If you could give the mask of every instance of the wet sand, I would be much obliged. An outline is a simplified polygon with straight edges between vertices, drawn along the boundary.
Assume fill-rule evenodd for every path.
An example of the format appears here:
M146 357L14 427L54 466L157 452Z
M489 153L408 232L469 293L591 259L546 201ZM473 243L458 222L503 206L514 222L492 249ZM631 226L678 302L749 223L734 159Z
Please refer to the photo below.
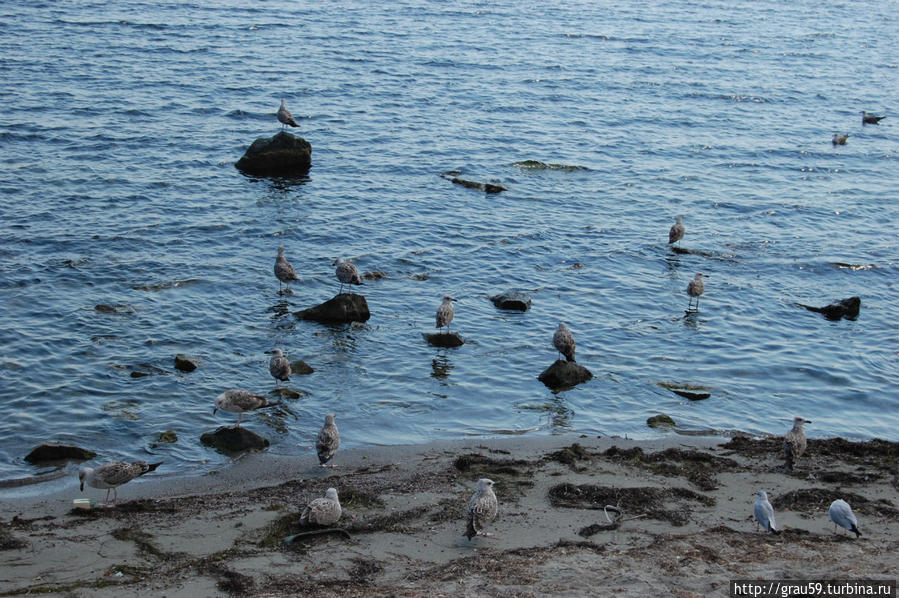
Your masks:
M70 596L530 596L726 596L730 579L818 578L894 578L899 567L899 444L883 442L851 443L841 439L813 440L794 472L784 470L778 438L672 436L656 441L574 437L476 439L417 447L381 447L337 452L335 469L321 470L314 455L290 458L264 453L247 455L222 472L193 478L148 478L120 487L118 508L72 511L72 499L86 496L101 502L106 492L93 489L78 493L77 480L38 498L4 499L0 505L0 595ZM338 532L309 536L288 546L283 538L301 531L298 516L307 501L322 496L329 485L338 489L344 510ZM465 505L480 477L493 478L501 509L487 536L465 539ZM858 516L862 537L834 533L826 510L835 497L847 499ZM751 509L757 490L767 490L783 534L757 533ZM623 514L617 526L609 525L602 508L606 503L619 507Z

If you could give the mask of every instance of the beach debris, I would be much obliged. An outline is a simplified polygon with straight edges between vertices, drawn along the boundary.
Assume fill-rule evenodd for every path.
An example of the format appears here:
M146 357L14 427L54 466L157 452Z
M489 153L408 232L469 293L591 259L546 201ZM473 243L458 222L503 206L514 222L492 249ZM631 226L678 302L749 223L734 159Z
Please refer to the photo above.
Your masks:
M686 291L690 298L687 311L690 312L693 305L693 301L695 298L695 306L694 311L698 311L699 297L704 293L704 288L703 277L708 276L701 273L696 273L693 280L689 281Z
M520 311L527 311L531 305L531 299L528 294L517 290L508 290L500 294L490 297L490 299L496 307L500 309Z
M328 324L333 323L366 322L371 316L365 296L353 293L346 293L337 295L321 304L293 313L298 318L304 320L310 320Z
M798 416L793 419L794 424L791 430L785 435L783 443L783 452L787 468L792 471L795 463L804 453L807 446L807 442L803 426L806 423L813 423L810 421Z
M276 386L280 386L280 381L288 382L291 372L291 365L289 361L284 355L281 349L276 348L266 353L272 354L269 364L269 368L270 374L276 379Z
M567 327L565 323L560 322L553 336L552 342L555 349L566 358L567 362L575 362L575 341L573 335Z
M757 522L757 532L760 526L769 532L776 534L781 533L776 528L773 507L769 501L765 491L758 491L757 498L754 504L754 516Z
M288 126L295 127L299 127L291 113L286 106L286 101L282 98L281 102L280 107L277 113L277 117L278 121L282 123L282 130Z
M340 437L339 432L334 420L334 414L328 413L325 418L325 422L318 435L316 443L316 448L321 467L326 467L332 460L340 445ZM334 467L332 462L329 467Z
M862 125L872 124L876 124L875 125L879 124L879 121L887 117L884 116L869 115L866 111L862 111Z
M271 402L266 397L254 394L250 391L239 389L229 389L220 394L216 399L213 414L220 409L232 413L237 413L239 416L237 423L232 427L238 428L241 421L243 413L255 410L262 408L276 406L281 404L281 402Z
M839 134L835 133L832 139L832 143L834 146L839 145L845 145L849 137L849 134Z
M362 279L357 268L354 263L339 259L336 268L336 278L340 281L341 285L338 295L342 293L343 284L352 285L363 285Z
M489 536L490 534L483 530L493 521L497 514L498 508L498 501L493 489L494 482L486 478L480 478L477 483L477 490L469 501L467 511L467 525L465 536L470 540L477 535Z
M315 499L308 503L301 514L300 521L301 525L315 524L316 525L333 525L340 519L342 511L336 488L328 488L324 497Z
M856 534L857 539L861 534L858 528L858 522L849 504L844 499L838 499L833 501L829 508L829 514L830 518L834 523L834 533L836 533L838 525Z
M292 264L284 256L285 249L282 245L277 248L277 255L273 269L276 277L279 281L279 294L282 293L281 287L282 283L287 284L287 291L290 292L289 286L290 282L301 282Z
M49 462L55 462L68 460L85 461L97 457L95 452L72 445L57 443L43 443L35 448L24 457L24 460L34 465L43 465Z
M448 334L450 324L454 317L454 307L453 303L457 300L449 295L444 295L441 305L438 308L436 314L436 328L440 329L446 326Z
M149 464L144 461L138 461L130 463L116 461L104 464L96 468L85 467L79 470L80 489L83 493L85 483L94 488L101 489L107 489L107 494L103 505L108 507L109 492L114 491L114 505L117 505L117 487L149 472L156 470L163 462Z
M174 361L175 368L183 372L191 372L197 369L200 361L195 357L194 357L179 353L175 356Z
M672 225L669 231L669 239L668 244L672 244L679 241L683 238L685 231L683 223L683 216L677 216L675 224Z
M802 307L810 311L823 314L827 319L836 321L842 318L853 320L857 318L859 314L861 302L859 296L854 296L823 307L817 307L796 303L795 305Z

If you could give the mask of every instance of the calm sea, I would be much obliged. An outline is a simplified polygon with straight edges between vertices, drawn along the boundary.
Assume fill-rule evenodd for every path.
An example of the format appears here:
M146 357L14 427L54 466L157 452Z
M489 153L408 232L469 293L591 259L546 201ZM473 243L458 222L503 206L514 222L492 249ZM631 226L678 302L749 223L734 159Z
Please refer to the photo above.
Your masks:
M169 474L202 473L229 461L199 443L200 434L234 422L235 415L211 413L215 396L233 386L266 394L274 389L265 351L278 347L316 370L289 383L304 396L268 413L246 416L245 426L268 437L276 454L308 454L326 412L335 412L346 446L407 443L471 436L572 433L650 437L645 418L664 411L684 429L784 433L793 414L810 418L809 436L899 439L899 264L899 109L899 15L893 2L674 1L616 2L433 1L215 2L107 3L67 0L0 5L0 161L0 480L35 473L22 457L44 440L74 442L109 458L160 458ZM252 141L278 132L275 111L284 97L314 150L308 178L286 180L245 178L233 165ZM327 300L339 290L333 269L337 257L388 276L362 287L373 316L364 326L330 326L298 321L291 312ZM595 378L569 391L551 393L535 377L557 357L550 340L559 321L566 321L578 341L577 358ZM468 342L456 350L434 349L423 341L444 293L458 297L454 327ZM832 322L793 304L824 305L855 294L863 300L858 320ZM498 311L487 297L511 287L529 291L534 307L524 314ZM280 244L304 281L280 297L272 268ZM469 180L499 182L509 190L493 196L452 184L438 175L453 169ZM709 275L699 314L685 319L687 282L699 271ZM709 386L711 398L693 403L663 388L665 383ZM666 247L668 229L676 215L685 215L684 255ZM185 375L172 367L177 352L200 357L200 369ZM861 126L861 110L889 116L878 126ZM160 432L175 430L179 442L150 448ZM850 133L846 146L832 146L833 133Z

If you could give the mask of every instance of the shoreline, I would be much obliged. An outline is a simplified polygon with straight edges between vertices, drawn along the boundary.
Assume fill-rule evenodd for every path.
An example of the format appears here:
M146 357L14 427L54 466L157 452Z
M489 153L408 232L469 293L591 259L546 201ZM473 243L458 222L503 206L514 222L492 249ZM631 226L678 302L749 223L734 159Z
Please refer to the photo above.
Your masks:
M582 595L597 591L636 596L664 592L685 596L727 595L727 580L754 578L886 578L899 569L899 509L896 502L899 444L882 441L809 440L809 450L793 473L783 470L779 438L668 435L655 440L572 436L475 438L410 446L379 446L338 451L335 469L320 469L314 455L293 457L251 452L221 471L201 476L151 477L120 486L118 508L72 511L72 498L90 498L102 504L105 492L91 488L78 492L77 481L39 496L2 500L0 519L0 596L39 592L62 596L164 595L169 596L285 596ZM320 534L287 546L283 538L299 531L298 518L305 503L337 487L344 513L338 524L350 537ZM479 477L493 478L500 508L487 537L465 538L465 506ZM834 534L825 509L835 497L846 498L858 517L862 538ZM758 490L766 490L774 507L781 535L756 533L751 509ZM607 529L604 504L616 505L624 511L617 529Z

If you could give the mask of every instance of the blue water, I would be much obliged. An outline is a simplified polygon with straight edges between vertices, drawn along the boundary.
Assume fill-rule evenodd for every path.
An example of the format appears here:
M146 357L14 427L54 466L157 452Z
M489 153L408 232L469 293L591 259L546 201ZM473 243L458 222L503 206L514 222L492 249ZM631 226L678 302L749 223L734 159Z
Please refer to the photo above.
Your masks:
M245 425L271 439L273 453L307 455L326 411L335 412L347 447L508 433L652 436L644 420L662 411L686 428L783 433L797 413L813 420L809 435L899 439L899 294L897 288L899 29L895 4L871 1L819 3L705 1L593 2L373 2L129 3L71 1L0 5L0 161L0 480L34 472L23 456L43 440L74 441L107 459L161 457L169 473L199 473L228 462L199 443L199 435L235 419L211 412L215 395L232 386L266 393L274 389L264 352L276 346L317 370L289 384L307 395L269 413L247 416ZM309 177L290 180L252 179L233 167L251 141L278 132L275 112L283 96L313 148ZM321 302L338 292L333 263L341 257L389 276L362 287L373 316L364 326L329 327L295 319L290 312ZM564 319L578 340L577 358L596 378L571 390L552 394L535 377L555 359L551 332ZM444 293L459 298L453 327L468 341L461 349L436 350L422 340ZM823 305L854 294L863 298L859 320L831 322L792 303ZM509 287L530 291L534 307L524 314L500 312L486 298ZM304 281L282 297L271 266L281 244ZM447 170L509 187L496 196L460 187L438 176ZM685 318L686 284L698 270L709 275L698 315ZM712 398L691 403L657 385L662 381L709 386ZM686 216L685 256L667 249L667 231L677 214ZM172 357L183 352L202 359L194 373L175 372ZM889 116L880 126L861 126L861 109ZM178 443L149 448L160 432L175 429ZM522 168L524 159L582 169ZM847 146L832 147L833 133L851 133ZM97 304L120 305L120 313L99 313Z

